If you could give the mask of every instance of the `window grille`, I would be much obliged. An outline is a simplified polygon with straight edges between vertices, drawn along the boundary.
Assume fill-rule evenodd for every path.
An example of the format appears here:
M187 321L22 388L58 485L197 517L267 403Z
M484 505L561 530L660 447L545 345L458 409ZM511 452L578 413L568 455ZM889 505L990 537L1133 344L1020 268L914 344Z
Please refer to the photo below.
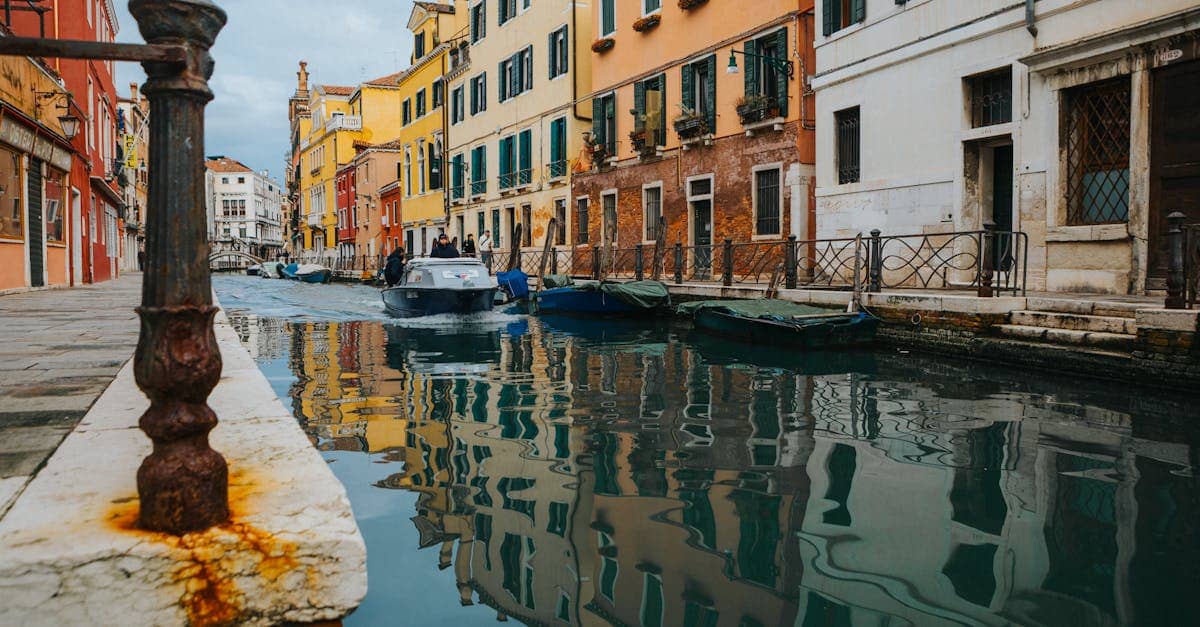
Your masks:
M1072 225L1115 223L1127 221L1129 206L1129 166L1131 135L1131 95L1129 78L1123 78L1071 89L1066 93L1063 127L1063 138L1067 166L1066 179L1067 220Z
M755 174L756 196L756 235L776 235L781 233L780 214L780 170L776 169L759 171Z
M968 78L971 98L971 120L972 128L977 128L1012 122L1012 73L1010 67L999 72Z
M858 107L836 112L835 117L837 133L837 156L838 178L839 184L858 183L861 179L860 160L861 135L860 111Z

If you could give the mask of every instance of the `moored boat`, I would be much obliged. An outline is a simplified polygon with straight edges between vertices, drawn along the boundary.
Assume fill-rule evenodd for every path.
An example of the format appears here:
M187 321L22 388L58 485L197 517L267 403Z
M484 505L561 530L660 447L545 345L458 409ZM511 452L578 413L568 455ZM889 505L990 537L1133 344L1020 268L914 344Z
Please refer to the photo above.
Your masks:
M492 310L498 285L494 277L489 276L485 265L473 258L442 259L438 258L418 258L409 261L405 267L399 284L382 290L382 299L389 314L398 317L415 317L448 313L455 314L467 314Z
M296 273L299 267L299 264L293 262L279 267L278 271L280 278L292 279L296 279Z
M679 314L691 316L697 329L718 335L759 344L809 349L837 348L864 345L873 342L880 321L869 314L840 312L773 299L753 300L703 301L682 304L677 309Z
M586 281L563 287L559 287L537 292L534 296L537 312L542 313L553 313L599 315L633 315L650 313L662 306L669 304L670 296L665 284L657 281L638 281L618 283Z
M280 269L284 265L280 262L272 261L270 262L264 262L261 266L258 276L269 279L280 278Z
M310 283L329 283L332 278L332 269L319 264L300 264L294 272L294 278L303 282Z
M258 264L247 266L246 271L247 276L258 276L260 273L262 265Z

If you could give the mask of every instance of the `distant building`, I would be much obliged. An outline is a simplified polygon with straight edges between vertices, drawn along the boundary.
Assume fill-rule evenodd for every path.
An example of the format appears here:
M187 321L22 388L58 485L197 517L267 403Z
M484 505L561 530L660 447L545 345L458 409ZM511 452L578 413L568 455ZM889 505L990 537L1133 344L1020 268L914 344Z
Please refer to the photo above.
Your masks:
M239 251L263 259L273 258L283 251L282 206L284 192L276 181L265 171L258 173L236 160L221 155L207 158L206 197L213 210L214 217L211 243L214 251Z
M123 225L120 269L126 271L136 271L141 269L141 260L144 247L146 212L148 192L149 128L149 103L141 94L137 83L130 83L130 97L117 99L117 130L119 138L118 153L123 164L122 173L118 180L120 184L125 207Z

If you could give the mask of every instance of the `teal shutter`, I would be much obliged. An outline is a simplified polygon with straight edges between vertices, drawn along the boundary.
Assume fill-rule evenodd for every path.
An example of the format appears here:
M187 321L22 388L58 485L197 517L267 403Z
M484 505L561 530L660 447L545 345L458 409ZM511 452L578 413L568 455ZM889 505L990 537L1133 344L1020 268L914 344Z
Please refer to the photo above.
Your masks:
M527 184L531 182L532 157L532 133L528 130L524 130L520 135L519 158L519 168L520 172L519 176L521 184Z
M865 21L865 10L866 0L851 0L851 23L860 23Z
M508 138L499 141L499 185L501 189L509 187L512 183L509 179L510 169L509 160L511 156L511 147Z
M710 103L709 110L705 112L707 119L707 125L709 133L716 133L716 66L717 58L715 53L705 61L707 67L706 78L706 84L704 85L706 100Z
M615 0L601 0L602 6L601 10L602 30L602 35L607 35L615 32Z
M823 0L822 8L823 36L829 36L837 30L840 23L840 6L841 0Z
M789 94L789 79L786 71L777 70L773 73L776 81L776 92L779 97L780 114L784 117L787 117ZM776 50L781 56L782 60L789 61L789 49L788 32L786 26L775 33L776 45Z
M744 50L746 54L745 59L745 88L744 92L747 97L761 93L759 82L759 64L756 58L758 53L757 48L757 43L752 40L745 42Z
M666 124L667 122L667 102L666 90L667 82L665 73L658 76L659 104L657 136L656 146L665 146L667 138Z
M616 149L617 124L615 110L616 98L615 94L608 96L605 100L605 116L606 124L611 122L612 128L612 136L606 135L605 139L609 155L616 155Z
M555 62L557 54L556 45L556 38L557 32L551 32L548 37L548 52L547 56L548 64L548 78L553 78L556 76L555 69L556 71Z
M487 165L486 162L486 146L482 146L478 148L480 155L479 159L480 165L480 179L483 183L483 188L486 192Z
M593 143L602 145L606 143L606 139L604 136L604 100L601 96L593 99L593 122L592 137Z
M645 127L644 123L642 119L646 112L646 93L645 84L642 80L634 84L634 94L635 126L635 130L639 130Z
M694 110L696 106L695 97L694 77L695 72L692 64L686 64L681 67L681 102L684 107L690 110Z

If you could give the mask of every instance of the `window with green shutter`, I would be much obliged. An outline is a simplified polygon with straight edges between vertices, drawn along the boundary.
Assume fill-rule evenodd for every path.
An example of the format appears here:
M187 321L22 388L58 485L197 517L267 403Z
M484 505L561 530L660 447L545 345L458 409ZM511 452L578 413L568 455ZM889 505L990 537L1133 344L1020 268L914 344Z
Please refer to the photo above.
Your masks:
M520 132L518 139L519 152L517 177L519 185L527 185L531 183L532 177L532 131L527 129Z
M646 135L645 141L647 146L664 146L666 142L665 113L665 90L666 84L665 75L660 75L635 83L634 100L635 131L644 131Z
M600 34L602 37L610 35L614 33L616 29L615 24L615 0L601 0L601 27Z
M510 136L501 139L499 143L499 188L503 190L513 187L514 183L513 171L514 149L514 137Z
M683 66L681 70L681 102L686 109L694 112L704 118L709 132L715 132L716 124L716 55L711 55L706 58Z
M551 178L557 178L565 176L567 168L566 153L566 117L553 120L550 127L551 142L550 149L550 155L549 174Z
M615 93L593 98L593 144L603 146L608 156L614 156L616 152L616 142Z
M785 62L789 61L789 51L788 32L786 27L756 39L745 42L744 49L746 56L744 85L746 97L766 97L771 108L778 107L780 117L786 117L789 97L789 78L785 69L768 59L777 59Z
M452 169L451 175L452 183L452 197L456 199L460 199L465 195L464 182L464 173L463 171L465 166L462 153L454 156L451 167Z
M865 22L866 0L822 0L822 31L825 36L829 36L853 24Z

